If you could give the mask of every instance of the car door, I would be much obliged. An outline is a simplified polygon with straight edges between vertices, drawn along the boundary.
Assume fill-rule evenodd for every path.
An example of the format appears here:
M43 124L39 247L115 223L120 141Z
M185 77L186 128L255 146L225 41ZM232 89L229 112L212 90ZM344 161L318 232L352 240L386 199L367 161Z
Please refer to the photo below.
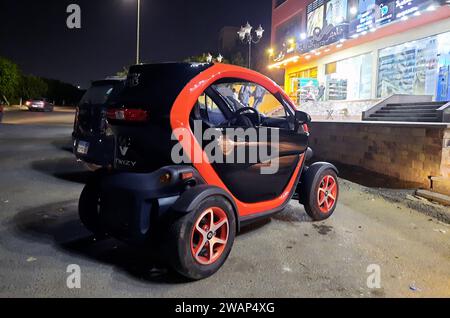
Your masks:
M217 160L218 156L213 156L206 151L215 171L233 195L242 202L249 203L268 201L280 196L293 176L295 170L300 163L300 155L306 152L308 136L302 131L295 131L294 116L280 95L275 96L257 84L230 80L220 84L213 85L209 91L210 107L207 101L203 107L204 121L209 129L220 131L222 138L217 143L224 155L222 161ZM261 124L253 128L246 125L233 125L230 121L233 117L233 113L243 107L257 108L261 115ZM204 150L210 145L210 141L203 140L203 146Z

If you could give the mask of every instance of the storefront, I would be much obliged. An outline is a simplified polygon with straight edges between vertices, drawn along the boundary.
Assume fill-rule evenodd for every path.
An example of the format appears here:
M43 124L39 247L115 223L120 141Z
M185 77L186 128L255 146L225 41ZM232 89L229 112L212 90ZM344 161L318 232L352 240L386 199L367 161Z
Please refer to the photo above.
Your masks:
M304 11L306 23L301 34L295 38L295 48L289 47L291 52L281 51L270 68L280 68L285 70L285 88L289 95L294 98L299 105L312 100L321 102L374 100L384 98L392 94L430 95L436 100L450 100L450 7L443 2L416 0L383 1L377 0L316 0L308 5Z
M437 100L450 100L448 93L448 88L445 92L445 82L448 85L450 61L450 32L446 32L438 35L400 44L395 46L385 48L379 51L377 94L378 97L384 97L395 94L432 95Z

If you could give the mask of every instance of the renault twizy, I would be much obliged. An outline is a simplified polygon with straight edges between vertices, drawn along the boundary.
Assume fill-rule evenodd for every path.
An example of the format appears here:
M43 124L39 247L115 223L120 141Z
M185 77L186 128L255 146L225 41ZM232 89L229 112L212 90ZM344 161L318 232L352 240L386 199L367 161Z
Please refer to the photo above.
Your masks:
M231 250L236 235L242 226L282 211L292 199L299 200L313 220L324 220L332 215L336 207L339 192L337 169L329 163L319 162L308 167L305 163L312 152L308 145L308 125L310 118L306 113L298 111L283 90L268 78L254 71L230 65L215 64L168 63L160 64L138 65L131 67L124 88L108 101L107 118L115 139L114 168L110 171L100 171L85 187L80 197L79 208L80 217L85 226L97 235L109 235L133 244L156 247L174 269L190 279L203 279L213 274L223 265ZM219 160L235 156L238 147L244 150L239 160ZM255 153L255 148L265 148L265 154ZM230 131L235 133L231 138Z

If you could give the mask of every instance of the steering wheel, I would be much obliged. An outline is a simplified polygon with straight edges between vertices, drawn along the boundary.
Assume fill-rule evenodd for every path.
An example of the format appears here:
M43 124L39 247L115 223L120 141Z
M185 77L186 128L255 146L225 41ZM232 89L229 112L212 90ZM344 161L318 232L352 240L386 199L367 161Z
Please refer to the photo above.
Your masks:
M233 122L243 118L245 118L248 120L243 119L243 121L247 124L249 120L253 126L260 126L261 124L261 116L260 112L256 109L251 107L244 107L239 109L234 113L230 122ZM254 117L245 116L249 111L255 115ZM256 119L256 123L255 121L251 119Z

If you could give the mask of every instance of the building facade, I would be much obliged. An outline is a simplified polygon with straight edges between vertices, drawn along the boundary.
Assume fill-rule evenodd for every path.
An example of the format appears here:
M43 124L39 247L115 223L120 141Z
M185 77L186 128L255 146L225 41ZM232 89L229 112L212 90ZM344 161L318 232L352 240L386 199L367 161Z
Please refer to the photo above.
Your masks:
M356 112L364 111L376 101L394 94L423 95L432 95L435 101L450 101L450 0L273 0L272 30L271 69L283 69L285 73L284 89L298 105L306 104L324 105L341 103L358 105Z

